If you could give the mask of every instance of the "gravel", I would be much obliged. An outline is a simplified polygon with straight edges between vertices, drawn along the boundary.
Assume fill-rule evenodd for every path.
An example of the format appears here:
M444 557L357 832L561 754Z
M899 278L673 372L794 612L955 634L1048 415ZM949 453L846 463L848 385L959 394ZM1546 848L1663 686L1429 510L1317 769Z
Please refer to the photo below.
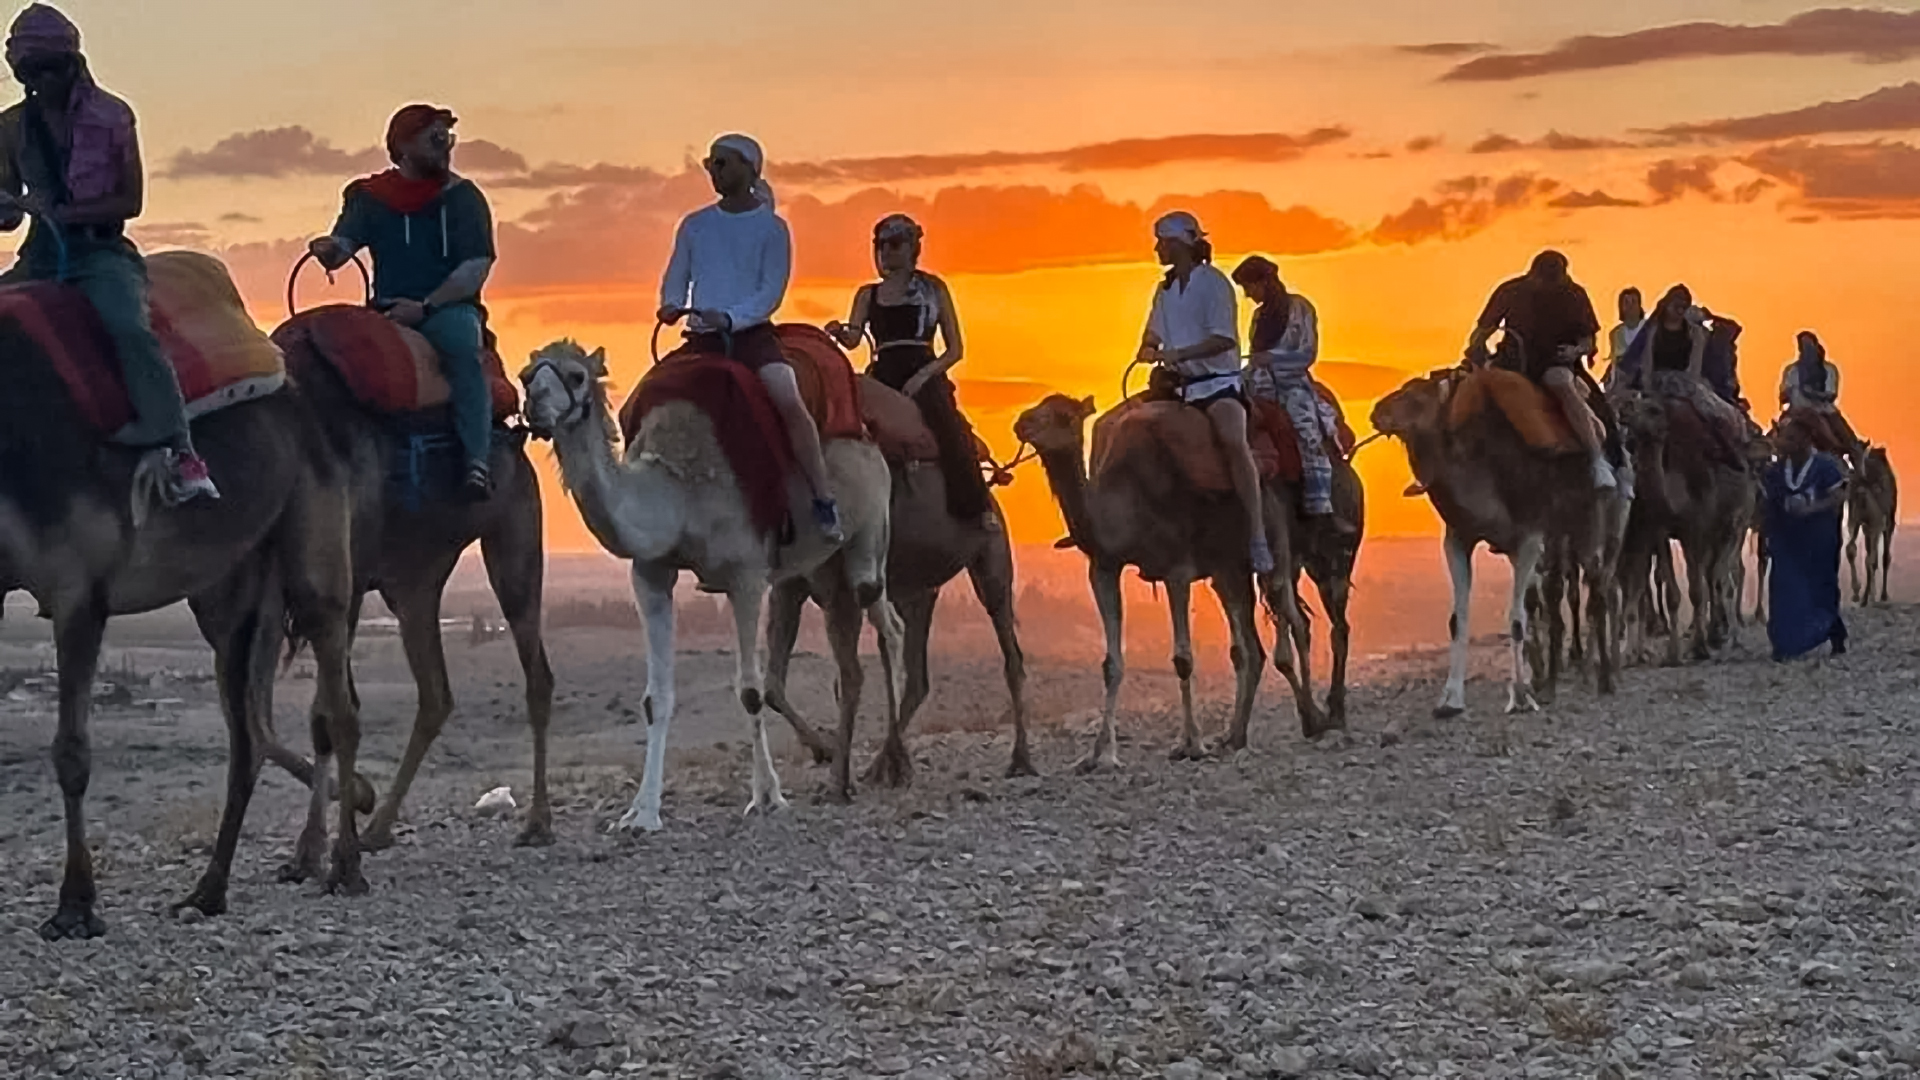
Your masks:
M750 767L743 742L679 756L669 775L666 832L637 839L605 834L633 791L627 762L571 771L556 781L556 846L514 849L515 822L474 811L501 773L455 755L423 777L398 848L367 859L373 895L349 901L272 883L301 798L270 775L236 866L231 915L202 921L165 914L201 869L201 845L127 828L101 830L103 941L47 945L33 931L53 903L59 803L44 756L0 759L7 867L0 883L0 1076L205 1077L1167 1077L1897 1077L1920 1071L1915 926L1920 800L1912 783L1920 712L1920 611L1855 614L1853 655L1783 668L1751 657L1706 666L1628 672L1621 695L1602 702L1575 685L1541 716L1498 717L1497 655L1477 655L1469 719L1425 720L1441 674L1431 663L1379 667L1351 701L1360 732L1303 746L1280 694L1268 686L1250 753L1199 765L1164 760L1176 727L1161 710L1128 715L1119 774L1070 775L1085 732L1043 723L1035 737L1041 780L1003 780L1005 737L953 732L914 740L919 787L903 793L864 789L850 809L809 798L824 776L783 761L795 809L774 818L742 819ZM150 781L132 787L156 821L210 791ZM1372 734L1397 717L1407 737L1385 749ZM731 661L709 656L684 665L723 679Z

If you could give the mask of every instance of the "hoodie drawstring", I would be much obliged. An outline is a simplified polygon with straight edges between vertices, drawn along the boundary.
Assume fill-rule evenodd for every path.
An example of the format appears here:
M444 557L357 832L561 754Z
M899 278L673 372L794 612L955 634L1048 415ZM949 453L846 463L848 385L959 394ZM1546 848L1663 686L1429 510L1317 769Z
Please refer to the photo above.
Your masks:
M450 244L448 236L447 217L447 208L443 200L440 210L440 222L442 234L442 252L443 260L450 258Z
M411 243L411 215L403 215L403 229L404 243L410 247Z

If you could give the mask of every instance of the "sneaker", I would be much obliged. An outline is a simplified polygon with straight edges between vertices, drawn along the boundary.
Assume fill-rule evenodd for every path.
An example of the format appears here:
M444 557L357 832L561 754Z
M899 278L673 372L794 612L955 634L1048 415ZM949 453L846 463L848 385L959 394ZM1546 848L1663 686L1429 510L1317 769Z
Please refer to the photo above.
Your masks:
M1591 473L1594 487L1600 490L1612 490L1617 488L1618 482L1611 464L1603 458L1597 458L1592 461Z
M221 496L210 477L206 462L192 451L172 451L169 456L171 501L176 505L203 497L217 500Z
M1403 497L1407 497L1412 498L1426 495L1428 490L1423 484L1416 480L1408 485L1402 492Z
M1275 561L1265 537L1257 537L1250 543L1250 559L1252 570L1256 575L1265 576L1274 572L1275 566Z
M834 545L845 543L845 538L836 501L831 498L815 498L812 503L814 521L824 538Z
M483 502L491 498L492 488L490 469L486 463L474 462L469 465L463 477L459 495L462 501L472 503Z

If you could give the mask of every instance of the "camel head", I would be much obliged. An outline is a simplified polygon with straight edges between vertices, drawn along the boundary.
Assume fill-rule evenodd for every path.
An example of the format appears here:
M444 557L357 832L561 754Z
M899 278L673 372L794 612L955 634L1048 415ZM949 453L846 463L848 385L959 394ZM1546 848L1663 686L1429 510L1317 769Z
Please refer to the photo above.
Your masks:
M1376 432L1404 440L1417 433L1434 431L1441 427L1447 406L1452 396L1454 370L1445 371L1414 379L1379 400L1372 411L1370 421Z
M526 397L525 412L529 428L537 437L550 438L558 430L572 428L587 419L591 401L604 398L606 369L604 347L589 354L580 344L565 338L532 353L529 364L519 375Z
M1061 394L1052 394L1019 415L1014 426L1015 436L1041 453L1066 453L1079 454L1084 444L1084 424L1096 411L1093 397L1077 399Z
M1659 441L1667 437L1670 424L1665 401L1659 394L1637 392L1620 395L1615 402L1616 415L1621 425L1638 440Z

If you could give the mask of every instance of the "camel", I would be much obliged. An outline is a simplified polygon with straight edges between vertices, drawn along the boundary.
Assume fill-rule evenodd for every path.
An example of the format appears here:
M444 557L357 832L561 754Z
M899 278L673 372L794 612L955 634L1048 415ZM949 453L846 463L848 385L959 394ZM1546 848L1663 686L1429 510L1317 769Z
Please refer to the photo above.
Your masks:
M1256 600L1242 514L1230 496L1212 497L1193 491L1177 462L1158 444L1143 445L1110 461L1089 478L1085 449L1084 422L1096 412L1092 397L1079 400L1054 393L1019 415L1015 435L1035 450L1075 545L1088 556L1090 581L1105 633L1104 698L1100 728L1092 748L1075 766L1081 771L1118 767L1116 709L1124 675L1121 572L1132 565L1145 581L1165 584L1174 640L1173 666L1181 687L1183 735L1172 756L1187 759L1205 756L1192 708L1193 659L1190 620L1190 592L1195 581L1209 581L1229 622L1236 683L1234 705L1220 750L1244 749L1265 655L1255 623ZM1278 514L1269 506L1268 532L1277 567L1293 568L1296 563ZM1311 739L1327 726L1310 694L1297 694L1303 731ZM1292 597L1290 572L1280 572L1270 578L1282 606ZM1289 629L1294 612L1282 612Z
M1888 580L1891 570L1893 536L1897 521L1898 492L1896 479L1885 447L1867 445L1861 458L1862 465L1852 478L1847 499L1848 536L1845 549L1855 604L1867 605L1889 603ZM1865 561L1864 590L1857 560L1859 542L1865 536Z
M533 739L533 794L517 845L553 843L546 760L554 681L542 638L541 618L544 565L542 505L537 476L524 450L525 432L497 434L492 454L493 495L473 505L440 498L409 509L389 482L389 473L405 442L394 418L378 415L361 405L333 364L320 355L295 321L275 333L303 395L320 418L339 460L346 463L354 501L354 598L349 627L357 627L363 595L377 588L399 623L403 647L417 686L417 709L411 736L390 790L374 811L361 842L369 850L392 847L392 830L422 760L454 709L440 629L442 595L463 551L478 541L491 585L513 636L524 676L526 702ZM281 747L269 731L262 734L267 757L306 784L312 782L311 766L300 756ZM370 787L356 790L356 801L371 802ZM258 659L271 665L270 652Z
M1328 454L1333 470L1332 493L1336 516L1348 531L1332 529L1328 521L1305 514L1294 485L1280 478L1265 481L1270 537L1283 530L1293 569L1286 589L1277 589L1273 580L1262 583L1262 594L1270 615L1284 635L1276 638L1275 665L1298 695L1304 690L1307 702L1312 703L1311 623L1301 598L1300 579L1311 580L1329 623L1331 669L1321 731L1347 728L1346 694L1351 632L1348 610L1353 572L1364 534L1365 512L1364 489L1350 459L1329 446ZM1270 538L1277 564L1282 547Z
M347 622L350 582L347 491L317 422L295 394L283 389L203 415L192 424L193 439L221 490L221 498L150 512L136 529L135 487L152 457L96 441L49 358L16 319L0 320L0 354L8 357L9 386L0 397L0 562L7 578L32 594L52 621L58 666L58 728L52 756L65 803L67 855L57 912L39 928L47 940L94 938L103 934L83 809L91 771L88 729L92 685L109 617L148 611L185 599L215 655L216 679L230 747L224 808L209 865L192 892L173 906L215 915L225 912L231 863L259 770L253 735L257 651L263 638L289 631L311 643L318 664L311 722L322 775L332 759L342 780L354 775L359 730L350 688ZM343 800L327 883L330 890L354 894L366 891L351 807ZM327 840L324 824L301 835L295 861L318 862Z
M859 616L863 609L880 637L890 730L897 714L902 625L888 598L884 567L890 541L889 473L877 447L862 440L826 439L823 447L847 538L837 549L809 527L797 527L792 542L779 545L753 527L743 492L715 437L712 419L693 404L673 400L648 413L623 455L615 457L617 430L607 402L605 350L589 353L572 341L559 341L535 352L521 375L529 426L553 439L564 484L590 530L609 552L632 563L632 579L648 642L647 685L643 705L648 721L646 768L640 790L615 828L658 832L667 740L674 711L674 588L681 570L693 570L703 589L726 593L737 625L736 694L750 718L754 746L752 792L747 814L787 806L768 747L763 712L765 697L757 636L759 615L770 583L804 577L813 595L823 599L832 647L846 686L857 679ZM843 708L830 797L851 799L850 754L853 716ZM808 494L798 474L788 477L789 505L805 506Z
M1024 700L1025 662L1015 627L1013 556L997 503L993 504L994 525L958 519L948 512L944 477L933 462L892 462L891 543L887 558L887 589L904 623L904 691L896 719L866 775L866 781L901 787L911 783L912 765L903 736L930 691L928 651L933 618L941 589L964 569L977 598L992 620L1000 648L1014 725L1014 741L1007 776L1037 776L1030 754ZM831 762L835 748L809 725L787 699L785 683L804 602L815 597L806 577L774 584L769 601L766 703L787 719L817 763ZM845 715L857 709L862 676L858 666L840 671L839 707ZM911 400L873 379L862 382L862 394L897 396L896 412Z
M1678 540L1685 560L1692 615L1687 634L1689 655L1705 660L1735 634L1731 608L1736 603L1741 549L1754 512L1756 488L1743 460L1737 467L1719 460L1695 442L1672 446L1671 408L1685 408L1656 393L1624 396L1619 406L1622 424L1632 435L1637 491L1622 561L1623 605L1628 614L1638 611L1657 549ZM1681 659L1681 632L1678 617L1671 617L1666 662L1677 665ZM1639 653L1638 634L1629 651Z
M1527 650L1529 624L1526 597L1550 545L1565 541L1567 562L1577 566L1588 587L1586 606L1599 693L1612 694L1617 663L1610 627L1617 538L1625 512L1624 498L1593 488L1586 460L1576 453L1549 455L1530 448L1501 410L1488 406L1456 428L1451 426L1446 412L1463 373L1455 368L1410 381L1378 402L1371 417L1375 431L1400 440L1406 447L1413 472L1445 524L1444 548L1452 586L1449 674L1433 716L1443 719L1464 715L1473 551L1482 543L1508 558L1513 575L1508 611L1510 675L1507 712L1539 709ZM1397 723L1384 734L1389 741L1399 738Z

